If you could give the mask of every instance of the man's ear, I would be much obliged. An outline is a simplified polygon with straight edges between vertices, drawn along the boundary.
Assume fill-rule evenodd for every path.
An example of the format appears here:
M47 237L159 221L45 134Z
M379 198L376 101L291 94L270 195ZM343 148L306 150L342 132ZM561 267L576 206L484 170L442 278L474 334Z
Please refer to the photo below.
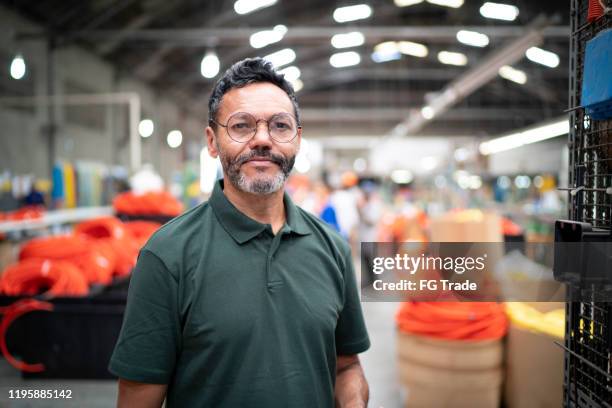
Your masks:
M214 131L211 126L207 126L205 130L205 135L209 154L211 157L216 158L218 157L218 153L217 148L215 141L215 135Z
M298 151L301 145L302 133L302 129L300 126L297 131L296 141L297 141L298 149Z

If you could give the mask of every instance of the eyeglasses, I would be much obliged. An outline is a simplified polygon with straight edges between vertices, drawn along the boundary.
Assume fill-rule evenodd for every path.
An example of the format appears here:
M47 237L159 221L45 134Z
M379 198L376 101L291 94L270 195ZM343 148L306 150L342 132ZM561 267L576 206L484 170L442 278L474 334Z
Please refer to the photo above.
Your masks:
M298 124L294 116L288 113L280 113L274 114L269 120L257 119L251 114L242 112L238 112L230 116L226 125L221 124L211 119L210 122L225 128L229 137L233 140L240 143L245 143L251 140L255 136L259 122L267 122L268 132L273 140L280 143L288 143L294 139L301 128Z

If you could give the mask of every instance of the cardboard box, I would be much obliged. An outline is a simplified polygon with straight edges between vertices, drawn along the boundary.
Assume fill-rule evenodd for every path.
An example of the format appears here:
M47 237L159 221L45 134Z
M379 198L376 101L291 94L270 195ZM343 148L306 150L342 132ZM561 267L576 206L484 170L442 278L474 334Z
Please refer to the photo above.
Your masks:
M490 212L482 212L478 210L464 210L466 211L450 212L438 217L432 218L430 222L430 242L472 242L476 243L489 242L503 242L501 218L497 214Z
M511 324L506 339L506 380L504 390L504 398L507 408L556 408L562 406L563 396L564 350L553 342L557 341L563 344L563 340L548 335L527 330ZM541 303L528 303L541 311L545 312L564 307L564 302L545 302Z

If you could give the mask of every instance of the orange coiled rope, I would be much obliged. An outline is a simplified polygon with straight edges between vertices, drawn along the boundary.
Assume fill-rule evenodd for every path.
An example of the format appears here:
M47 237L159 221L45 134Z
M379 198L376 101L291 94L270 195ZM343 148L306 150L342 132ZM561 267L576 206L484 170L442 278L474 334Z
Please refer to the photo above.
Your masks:
M75 226L74 231L77 235L84 236L94 244L94 248L98 244L103 251L112 251L114 254L114 262L113 274L120 276L124 276L130 273L136 262L138 252L140 248L136 240L130 232L126 230L123 223L118 219L114 217L102 217L83 222Z
M79 268L70 262L58 260L45 260L32 258L23 260L17 263L8 266L0 277L0 292L8 296L36 295L48 288L47 294L54 296L85 296L88 292L88 285L86 280Z
M461 340L486 340L501 339L507 331L508 322L502 305L492 302L407 302L402 304L396 316L396 322L399 330L403 332L444 339Z
M13 357L8 350L6 342L6 334L13 321L22 315L29 312L37 310L52 311L54 306L51 303L39 301L34 299L22 299L8 306L0 308L0 312L4 315L0 324L0 350L5 358L11 365L20 370L26 372L39 372L44 371L45 368L43 364L29 364L18 360Z
M20 260L31 259L37 259L62 260L71 262L79 268L90 284L95 283L106 284L110 282L115 265L111 263L112 259L105 257L103 251L97 250L85 237L68 235L58 236L33 239L22 246L19 257Z
M173 217L179 215L184 209L182 203L172 196L169 192L162 191L160 192L148 192L141 195L137 195L132 192L127 192L117 195L113 201L113 206L116 212L129 215L160 215Z
M161 225L160 223L149 221L131 221L123 223L125 228L134 238L140 247L144 246L144 245L153 234Z
M45 213L44 207L40 206L33 205L31 206L26 206L14 211L10 212L0 213L0 220L11 221L27 220L32 219L37 219L42 218Z

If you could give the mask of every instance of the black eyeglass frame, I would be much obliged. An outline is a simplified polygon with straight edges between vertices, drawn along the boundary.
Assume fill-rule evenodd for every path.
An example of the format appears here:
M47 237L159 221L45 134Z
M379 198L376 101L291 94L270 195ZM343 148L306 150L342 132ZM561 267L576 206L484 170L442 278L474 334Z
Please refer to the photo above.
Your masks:
M220 123L213 119L209 119L209 125L215 124L224 128L229 138L238 143L248 143L256 135L257 131L257 127L260 121L266 122L268 130L268 133L273 140L278 143L289 143L293 141L299 132L302 128L295 116L289 113L285 112L280 112L275 114L270 117L272 118L280 114L287 115L293 118L296 124L296 130L294 135L289 140L283 141L278 140L272 136L269 125L269 120L261 119L257 119L251 114L247 112L236 112L229 117L226 124L224 125ZM255 119L256 126L252 134L247 140L241 141L234 139L229 132L228 125L230 121L234 116L240 114L244 114L249 115Z

